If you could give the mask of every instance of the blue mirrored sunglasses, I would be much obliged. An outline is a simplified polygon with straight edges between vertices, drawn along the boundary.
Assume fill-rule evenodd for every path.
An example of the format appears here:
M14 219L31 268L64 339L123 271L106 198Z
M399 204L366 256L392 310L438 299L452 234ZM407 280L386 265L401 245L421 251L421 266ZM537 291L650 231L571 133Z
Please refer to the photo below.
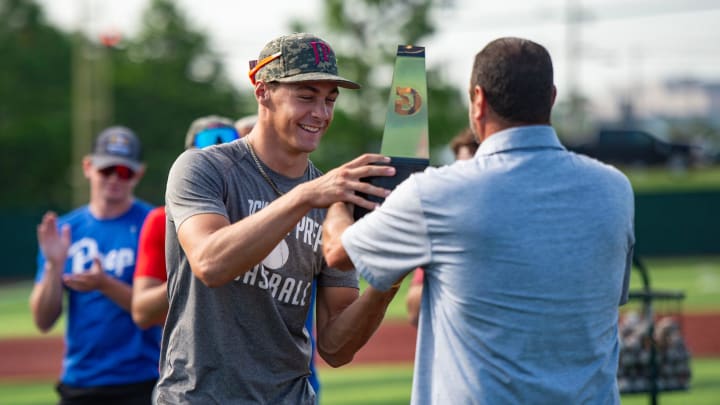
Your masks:
M224 143L239 139L239 135L235 129L231 127L218 127L216 128L209 128L199 132L195 136L193 145L198 148L204 148L208 146Z

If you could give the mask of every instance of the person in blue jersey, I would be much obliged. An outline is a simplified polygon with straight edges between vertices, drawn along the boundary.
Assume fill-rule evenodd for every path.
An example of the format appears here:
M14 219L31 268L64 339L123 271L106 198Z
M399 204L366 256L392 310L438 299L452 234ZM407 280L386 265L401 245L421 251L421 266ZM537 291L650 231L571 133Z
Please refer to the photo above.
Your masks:
M139 233L144 220L152 206L135 198L132 192L145 172L141 158L141 144L136 135L128 128L116 126L105 129L95 139L92 153L83 159L82 168L90 186L90 202L59 218L54 212L46 212L37 228L39 249L36 281L30 297L30 307L36 327L44 333L51 329L63 311L63 297L67 295L65 350L61 375L57 388L61 405L90 404L150 404L153 388L157 379L161 331L159 326L142 330L135 325L130 314L132 287Z

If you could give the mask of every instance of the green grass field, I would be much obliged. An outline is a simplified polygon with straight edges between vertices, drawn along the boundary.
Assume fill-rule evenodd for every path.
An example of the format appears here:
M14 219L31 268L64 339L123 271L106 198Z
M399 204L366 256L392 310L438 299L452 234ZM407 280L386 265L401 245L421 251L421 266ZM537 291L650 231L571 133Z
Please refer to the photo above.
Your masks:
M29 307L29 297L32 286L32 281L22 281L9 284L0 284L0 338L32 336L41 336L33 324ZM62 335L64 328L64 315L60 319L56 324L50 334L57 335Z
M683 192L701 190L716 190L720 189L720 166L706 167L708 168L672 171L661 167L657 168L634 168L622 167L620 168L628 177L632 184L635 191L640 193L649 192Z
M686 296L682 303L682 310L689 312L720 312L720 257L702 257L698 258L653 258L643 260L649 272L650 285L653 290L674 291L684 292ZM641 279L638 271L634 270L631 274L630 290L637 290L642 289Z
M409 404L412 378L412 367L399 365L378 365L376 366L348 366L337 369L321 368L320 375L322 386L320 405L364 405L368 404L385 405ZM689 391L660 393L658 402L663 405L717 405L720 394L720 358L713 359L695 359L692 365L693 373L692 386ZM0 381L0 398L3 404L24 405L45 405L54 403L56 399L52 381L24 382L16 382ZM626 405L648 404L649 398L647 394L622 395L622 403Z

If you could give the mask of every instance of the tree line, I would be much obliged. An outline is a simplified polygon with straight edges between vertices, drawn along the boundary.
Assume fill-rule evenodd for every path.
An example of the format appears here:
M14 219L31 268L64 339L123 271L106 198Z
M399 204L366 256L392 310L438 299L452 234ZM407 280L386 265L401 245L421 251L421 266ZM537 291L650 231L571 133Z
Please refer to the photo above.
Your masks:
M221 59L205 35L172 0L152 0L143 14L140 31L134 37L101 40L80 32L65 32L48 22L40 5L31 0L5 0L0 8L0 139L2 143L0 165L4 184L0 210L38 211L48 209L64 212L73 207L72 176L80 163L73 154L78 119L85 119L77 102L78 86L78 64L84 63L100 65L104 72L87 83L107 90L107 113L95 124L95 131L114 124L125 125L137 132L143 143L147 172L137 189L137 196L155 204L163 204L166 178L170 165L182 150L184 136L191 121L199 116L217 114L233 118L255 113L256 105L251 93L239 90L229 79ZM379 148L390 80L373 80L378 71L391 69L397 45L417 43L434 32L430 17L433 0L403 2L368 0L349 2L326 0L323 4L324 21L319 29L304 21L294 21L288 31L311 31L326 37L335 47L345 75L363 84L363 89L355 94L345 93L336 110L334 121L320 149L312 155L313 161L325 171L364 152L377 152ZM428 70L428 80L431 147L440 148L467 124L465 93L447 83L437 71ZM88 108L97 108L100 101L92 99ZM92 69L79 70L86 75L93 74ZM90 142L86 140L86 153L90 153ZM104 58L101 66L94 58Z

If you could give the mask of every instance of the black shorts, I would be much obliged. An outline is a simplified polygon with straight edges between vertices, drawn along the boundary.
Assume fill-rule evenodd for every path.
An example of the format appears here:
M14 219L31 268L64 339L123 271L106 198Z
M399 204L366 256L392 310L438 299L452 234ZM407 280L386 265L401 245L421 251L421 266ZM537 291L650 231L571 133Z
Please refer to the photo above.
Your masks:
M55 387L60 397L59 405L92 405L96 404L107 405L152 405L152 394L157 380L150 380L142 382L129 384L107 386L89 387L73 387L60 383Z

